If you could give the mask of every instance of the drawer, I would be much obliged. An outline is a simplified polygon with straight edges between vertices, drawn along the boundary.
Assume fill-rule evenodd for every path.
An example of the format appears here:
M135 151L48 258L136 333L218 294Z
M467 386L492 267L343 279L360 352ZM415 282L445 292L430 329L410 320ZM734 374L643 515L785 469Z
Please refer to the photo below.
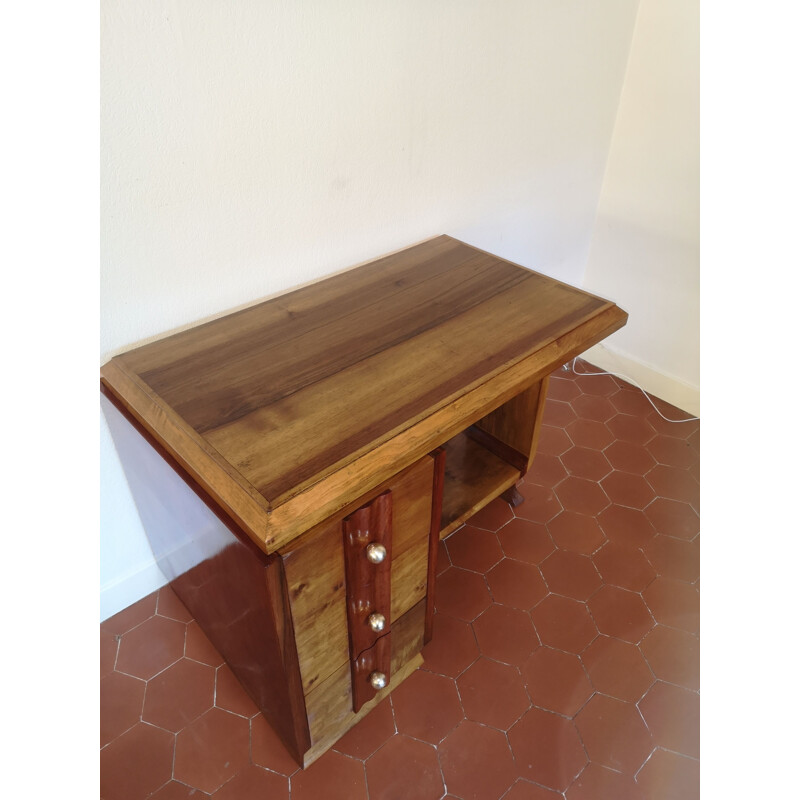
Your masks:
M347 609L347 588L343 532L343 521L355 511L388 490L391 495L390 620L398 620L425 599L427 592L429 542L433 501L434 459L427 456L357 500L339 514L312 530L281 552L297 649L303 692L306 696L344 667L350 673L351 657Z

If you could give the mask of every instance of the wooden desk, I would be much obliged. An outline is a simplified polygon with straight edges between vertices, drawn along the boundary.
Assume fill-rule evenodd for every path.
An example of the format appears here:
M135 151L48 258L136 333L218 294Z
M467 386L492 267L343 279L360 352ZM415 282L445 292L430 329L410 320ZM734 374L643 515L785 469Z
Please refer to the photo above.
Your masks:
M627 315L612 303L513 264L443 235L357 268L115 357L101 369L101 387L115 438L157 560L173 586L300 764L307 766L421 663L420 651L432 628L436 543L497 495L517 503L516 486L534 457L549 373L626 323ZM147 455L125 457L136 441L146 441ZM181 500L173 478L176 472L190 489Z

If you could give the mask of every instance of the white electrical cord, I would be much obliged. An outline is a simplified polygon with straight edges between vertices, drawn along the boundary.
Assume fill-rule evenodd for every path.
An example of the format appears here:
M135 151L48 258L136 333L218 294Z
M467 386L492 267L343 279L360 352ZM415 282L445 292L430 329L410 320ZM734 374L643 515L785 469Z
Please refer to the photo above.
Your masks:
M645 397L662 419L671 423L681 423L685 422L698 421L700 417L691 417L684 419L677 420L667 418L656 406L648 394L636 381L629 377L618 373L602 371L600 372L578 372L576 369L578 359L576 356L572 361L571 366L572 372L576 375L582 376L585 375L589 376L596 375L608 375L617 377L636 386L643 393Z

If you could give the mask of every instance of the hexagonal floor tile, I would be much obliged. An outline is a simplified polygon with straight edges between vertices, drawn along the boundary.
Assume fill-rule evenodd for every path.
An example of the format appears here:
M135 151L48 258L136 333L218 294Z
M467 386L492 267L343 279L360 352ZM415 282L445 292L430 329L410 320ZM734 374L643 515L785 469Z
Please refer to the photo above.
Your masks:
M655 492L656 496L690 504L694 510L699 512L700 496L700 489L697 481L687 470L658 464L646 474L645 478Z
M638 783L648 800L700 800L700 775L699 764L697 760L658 748L644 765L636 777Z
M547 647L540 647L532 653L522 669L522 675L533 703L537 707L571 717L580 709L593 693L593 689L580 660L577 656Z
M252 762L257 765L289 777L300 768L261 713L250 719L250 746Z
M692 633L698 633L700 621L699 616L700 602L699 593L691 584L664 577L658 577L645 589L642 595L655 620L666 626L683 630Z
M606 767L632 775L637 771L653 749L652 737L636 707L632 704L596 693L575 717L575 723L580 734L590 760Z
M575 654L580 653L597 635L597 629L584 603L557 595L549 595L531 611L531 618L542 643L551 647Z
M489 503L476 513L468 520L471 526L488 530L496 531L513 518L513 514L509 504L500 498L496 498Z
M491 597L484 576L455 566L448 569L436 578L435 603L437 610L454 617L470 622L485 610L491 603Z
M699 532L700 527L698 514L689 503L667 498L657 498L645 508L644 514L658 533L673 537L692 540Z
M395 735L396 730L391 702L388 697L384 699L341 738L337 741L334 747L337 751L354 758L367 759L390 738Z
M524 663L530 653L538 644L538 639L529 615L525 611L494 603L479 617L473 622L472 626L481 652L490 658L508 664L519 666Z
M700 689L700 648L697 636L682 630L678 630L657 624L644 638L639 645L642 653L656 677L664 681L695 690Z
M213 795L215 800L246 800L260 798L269 798L269 800L289 800L289 786L288 779L284 776L278 775L255 765L250 764L246 766Z
M688 582L694 582L700 575L700 549L699 536L691 541L666 536L659 534L644 548L644 554L660 576L672 578Z
M116 666L117 671L148 680L183 656L187 624L158 616L153 616L121 637Z
M465 716L461 705L455 682L450 678L422 670L416 670L392 692L391 697L398 732L435 745L439 743Z
M658 681L638 703L639 709L650 731L657 746L695 758L700 758L700 699L697 693L673 685Z
M455 566L479 572L485 572L504 557L502 550L494 532L475 527L467 524L453 533L444 540L449 556L450 562Z
M305 770L299 770L290 778L291 800L318 800L323 797L327 800L368 800L365 771L363 762L348 757L330 749Z
M604 423L588 420L578 419L566 426L565 431L572 443L577 446L601 451L610 444L614 440L614 436Z
M591 559L587 556L563 550L557 550L548 557L542 564L540 568L548 587L551 592L578 600L585 601L601 586L602 581Z
M641 597L636 593L605 584L589 600L587 604L599 631L604 634L636 644L648 633L655 623L647 607Z
M524 778L559 792L563 792L583 769L588 760L574 723L557 714L534 707L527 712L508 732L508 738L519 772Z
M631 775L615 771L591 761L566 792L566 800L641 800L647 800L642 791Z
M466 669L480 654L475 636L471 626L463 621L442 613L435 613L434 618L432 640L424 647L422 653L424 660L423 669L454 678Z
M181 659L148 682L144 702L142 716L144 720L176 733L182 729L214 705L214 695L215 673L211 667L186 659Z
M506 556L527 563L537 565L553 551L554 545L547 528L544 524L533 522L520 518L515 518L497 532L496 536Z
M140 679L117 672L112 672L100 680L100 742L102 748L139 722L144 698L146 683Z
M505 735L497 730L465 719L438 747L440 763L448 790L464 800L499 800L515 781L517 776L512 756Z
M548 589L537 566L509 558L504 558L485 575L494 602L509 606L526 610L530 609L547 595Z
M535 484L523 483L522 492L524 499L514 510L514 515L518 518L544 524L561 512L562 507L553 489Z
M444 791L440 768L435 748L429 745L404 735L399 734L394 736L371 757L366 762L365 766L370 800L393 800L397 798L412 796L421 800L440 800Z
M100 752L100 792L104 800L143 800L169 780L172 773L175 735L159 728L140 722L116 738Z
M654 438L656 432L650 424L644 419L637 415L625 414L618 414L605 423L615 439L636 444L644 445Z
M640 475L615 470L601 480L600 484L612 502L618 505L642 510L655 499L655 494L649 483Z
M596 519L609 541L635 548L644 547L656 534L656 530L644 512L640 510L626 507L616 504L612 504L601 512Z
M612 471L612 466L603 454L598 450L575 446L561 455L561 461L571 475L577 477L595 481L599 480Z
M570 476L556 486L554 490L559 501L564 510L594 516L598 514L611 503L609 498L597 482L578 477Z
M606 537L596 518L592 516L581 514L571 511L564 511L546 524L554 543L558 548L585 555L590 555L605 543Z
M457 683L463 707L467 718L505 731L514 724L531 705L518 669L514 667L494 661L482 656L458 678Z
M635 592L640 592L648 586L657 576L656 571L640 549L621 545L614 542L609 542L591 557L594 564L605 583Z
M566 470L559 457L542 452L537 450L532 467L526 474L524 480L527 483L536 484L551 488L567 476Z
M643 476L657 463L645 446L617 440L604 450L603 454L614 469Z
M637 646L611 637L599 636L581 653L581 659L589 675L590 681L596 690L620 700L630 702L637 702L655 682L655 678Z

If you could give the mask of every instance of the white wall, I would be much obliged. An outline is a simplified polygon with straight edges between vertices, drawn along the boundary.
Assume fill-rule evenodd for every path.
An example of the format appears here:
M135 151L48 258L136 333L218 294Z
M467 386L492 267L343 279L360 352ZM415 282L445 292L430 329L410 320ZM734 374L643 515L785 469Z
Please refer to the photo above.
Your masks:
M585 288L613 299L630 314L627 326L587 353L589 360L608 369L621 369L654 394L696 415L700 406L699 307L699 0L641 0L599 205L584 282Z
M290 2L198 0L103 1L101 111L101 360L150 339L441 232L575 284L581 283L639 0L504 0ZM101 614L104 619L162 584L104 422L102 427Z

